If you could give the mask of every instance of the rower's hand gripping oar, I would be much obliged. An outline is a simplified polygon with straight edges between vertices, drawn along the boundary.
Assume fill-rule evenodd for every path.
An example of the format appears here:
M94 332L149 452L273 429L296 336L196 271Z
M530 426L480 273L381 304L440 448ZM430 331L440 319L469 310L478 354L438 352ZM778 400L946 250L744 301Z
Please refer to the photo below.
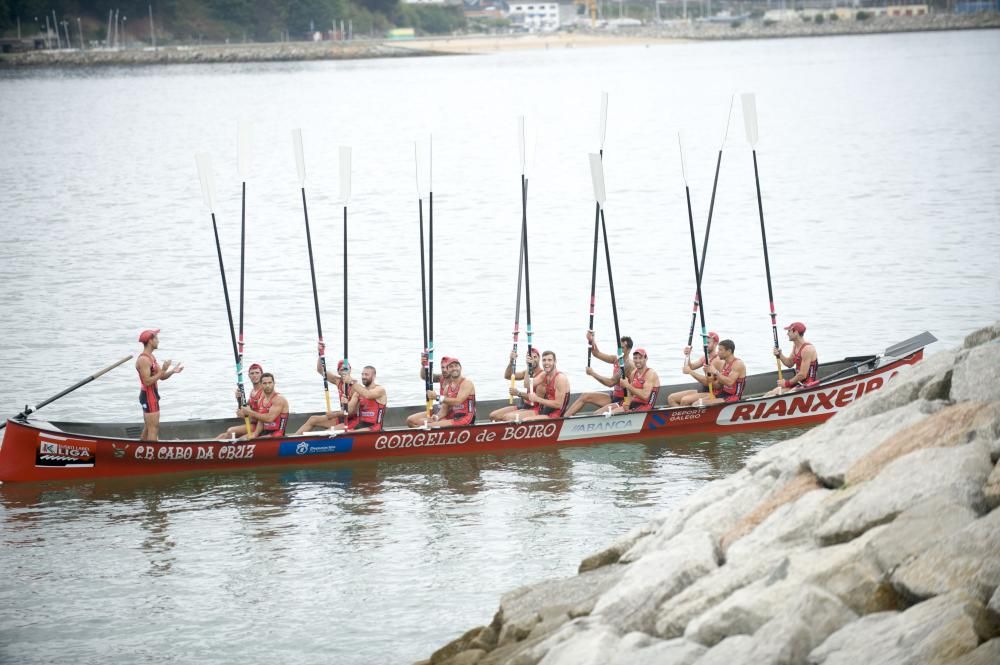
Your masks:
M420 246L421 294L422 306L422 320L424 369L425 395L429 394L433 387L432 367L429 363L427 293L424 239L423 208L423 199L420 176L420 164L418 144L414 141L415 177L418 201ZM429 396L426 400L426 415L429 420L433 407L433 401Z
M214 173L209 155L203 153L197 155L196 159L204 204L210 212L217 251L220 273L223 289L237 375L238 404L241 410L246 404L246 397L242 381L242 372L240 356L237 343L230 300L221 247L214 209L215 192ZM247 439L252 438L249 416L244 415L244 421L247 432Z
M309 223L305 187L306 174L303 149L301 128L292 130L293 148L302 200L311 277L318 336L318 353L323 383L326 409L327 413L331 412L331 405L325 354L325 345L322 332L320 312Z
M696 244L696 238L689 185L687 181L683 150L680 133L678 133L678 143L682 175L685 187L692 253L696 284L696 303L700 304L699 309L701 321L701 331L705 361L705 376L709 379L708 386L710 397L714 399L715 395L710 373L711 367L708 352L708 339L705 321L705 311L702 294L702 275L698 259Z
M339 146L339 176L340 198L343 203L343 361L345 369L350 369L350 364L348 358L348 231L348 206L351 196L351 148L347 146Z
M70 393L123 364L135 356L131 354L78 382L72 386L39 403L33 408L26 405L24 410L12 418L12 420L24 420L32 413ZM0 422L0 430L6 427L8 421Z
M525 265L524 259L525 245L525 187L526 183L525 172L525 134L524 117L520 115L519 120L518 134L521 174L522 202L522 219L519 245L518 274L514 325L513 330L512 359L511 370L509 404L513 404L514 400L513 391L516 387L516 372L519 331L519 321L521 305L522 281ZM526 370L526 385L530 374L530 359ZM532 357L529 350L528 358Z
M619 368L619 381L627 380L626 374L624 353L621 343L621 337L617 313L616 301L604 210L604 206L606 199L606 192L602 160L600 154L592 152L589 156L594 194L602 224L601 225L609 282L609 289L612 305L612 311L617 343L617 357ZM627 410L631 401L631 393L626 389L622 407Z
M595 208L594 237L593 246L591 287L588 331L592 336L594 333L594 326L596 295L596 272L600 226L600 203L596 203ZM605 141L607 120L608 93L602 92L599 132L600 151L599 155L603 159L603 149ZM587 368L591 367L593 345L588 343L587 358Z
M783 369L779 355L780 351L780 346L778 338L777 326L767 244L757 161L755 146L758 140L758 125L754 93L743 93L742 98L742 106L747 140L752 149L757 199L764 256L774 348L777 352L775 356L779 380L781 379Z

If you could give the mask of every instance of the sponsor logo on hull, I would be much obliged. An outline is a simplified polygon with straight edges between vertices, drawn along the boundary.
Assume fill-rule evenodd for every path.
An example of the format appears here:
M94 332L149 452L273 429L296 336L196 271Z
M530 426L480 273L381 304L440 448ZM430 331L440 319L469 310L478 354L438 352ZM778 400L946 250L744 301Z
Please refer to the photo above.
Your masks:
M716 419L717 425L730 426L763 421L774 421L832 414L848 405L866 393L879 389L884 385L885 379L879 375L864 380L837 387L799 394L793 393L764 400L728 405L721 409Z
M39 433L38 438L39 445L37 450L35 466L49 468L88 468L94 466L96 457L96 441L87 441Z
M287 441L279 444L279 457L323 454L330 454L351 452L353 445L353 438L331 438L326 439L303 441Z
M640 432L647 414L643 412L639 413L616 415L609 417L599 416L567 419L563 422L557 441L565 441L595 437L617 436L636 433Z

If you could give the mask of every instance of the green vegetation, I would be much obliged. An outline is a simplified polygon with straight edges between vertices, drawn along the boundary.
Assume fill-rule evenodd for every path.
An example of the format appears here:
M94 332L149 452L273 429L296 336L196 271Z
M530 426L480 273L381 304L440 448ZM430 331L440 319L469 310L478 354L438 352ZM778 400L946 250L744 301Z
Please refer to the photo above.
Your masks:
M282 39L305 40L315 31L327 32L351 25L355 35L381 34L393 27L413 27L418 34L436 34L449 33L465 28L465 19L460 7L409 5L396 0L153 0L152 5L158 43L202 41L274 41ZM27 37L45 30L46 16L51 24L53 9L60 23L67 20L74 44L82 27L84 41L100 41L106 38L109 11L116 10L128 21L123 21L129 40L149 41L149 0L0 0L0 36L14 36L19 18L22 36Z
M873 13L865 11L858 11L855 17L857 21L864 21L873 18Z

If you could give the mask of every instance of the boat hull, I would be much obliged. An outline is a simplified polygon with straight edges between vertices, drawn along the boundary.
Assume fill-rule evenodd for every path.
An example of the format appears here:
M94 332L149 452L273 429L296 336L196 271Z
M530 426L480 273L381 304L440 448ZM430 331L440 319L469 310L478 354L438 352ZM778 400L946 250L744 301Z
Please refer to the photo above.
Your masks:
M0 452L0 482L26 482L150 475L328 463L384 458L477 453L551 446L582 445L639 440L668 439L672 437L811 425L824 421L865 394L879 390L904 366L914 364L923 357L923 348L865 372L807 390L770 398L758 398L704 407L661 408L612 416L580 416L522 423L488 423L436 429L402 429L331 436L325 434L236 442L205 440L176 440L155 442L75 433L9 420Z

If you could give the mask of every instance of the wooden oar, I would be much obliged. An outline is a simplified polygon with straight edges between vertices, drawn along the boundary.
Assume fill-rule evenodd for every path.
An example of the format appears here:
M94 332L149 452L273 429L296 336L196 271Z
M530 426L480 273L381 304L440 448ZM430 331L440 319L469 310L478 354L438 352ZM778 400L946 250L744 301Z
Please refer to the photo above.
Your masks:
M415 174L418 202L420 245L421 290L423 347L424 356L428 359L428 319L424 235L423 212L423 200L420 182L420 164L417 143L414 141L415 169ZM426 359L424 363L425 385L425 394L433 389L433 383L432 368ZM430 418L433 406L433 400L428 398L426 402L426 409L427 417Z
M595 199L598 205L609 280L609 288L612 304L612 309L617 345L617 358L619 367L620 379L626 379L624 351L622 347L620 330L618 318L612 270L604 210L604 204L606 200L606 193L601 155L597 153L591 153L589 156ZM628 409L630 402L630 393L626 392L623 402L623 408Z
M251 158L250 147L251 141L249 124L241 121L238 128L238 168L242 183L241 210L240 276L239 307L238 350L237 373L240 393L246 396L243 380L244 334L244 295L245 273L246 203L246 184L249 171ZM247 436L251 435L248 429Z
M340 146L339 152L340 199L343 203L343 362L345 368L350 369L350 364L348 358L348 205L351 195L351 148L347 146Z
M778 337L776 317L767 243L757 160L755 146L758 140L758 127L754 93L744 93L742 97L743 114L747 139L752 149L757 198L766 274L774 346L775 350L780 348ZM782 373L782 367L780 358L776 356L776 363L780 380Z
M305 185L306 175L302 141L302 134L301 129L292 130L293 147L303 207L309 261L319 345L318 353L322 376L326 409L327 413L331 411L331 405L325 354L325 345L323 337L314 262L309 223Z
M222 283L226 307L229 328L231 335L232 346L237 373L238 404L240 408L246 406L246 396L243 388L240 356L237 343L230 300L221 247L214 208L215 189L214 180L214 173L209 155L203 153L196 156L204 203L210 212L219 263L220 275ZM249 417L244 416L248 439L252 437Z
M596 272L600 226L600 203L595 203L595 210L594 234L593 247L591 289L590 294L590 305L588 331L592 334L594 333L594 326L596 295ZM599 138L600 142L599 156L603 159L603 149L606 133L608 97L608 93L602 92ZM588 343L587 358L587 368L591 367L592 355L592 345Z
M20 413L12 418L12 420L22 420L32 413L53 402L83 386L131 359L134 356L130 354L116 362L78 382L72 386L37 404L32 408L26 405L24 410ZM7 421L0 423L0 429L6 428Z
M699 275L704 276L705 261L712 222L718 182L723 151L728 135L728 131L730 124L734 95L731 99L724 136L718 153L707 223L700 260ZM699 306L698 295L695 293L687 346L691 348L693 341L693 336L697 319Z
M519 332L519 322L521 306L522 280L525 267L525 236L526 230L525 189L526 185L525 170L525 152L524 119L522 115L519 119L519 140L521 171L522 215L522 220L519 244L518 275L514 324L512 349L514 358L511 365L510 388L516 388L516 372ZM509 394L509 405L514 403L514 395ZM526 368L526 376L530 374L530 368Z
M683 150L680 134L678 132L678 143L680 156L682 175L685 187L689 224L694 272L696 280L696 290L695 303L700 305L697 309L700 313L702 341L705 360L705 372L706 378L710 378L709 371L711 366L708 353L707 330L705 322L705 311L701 287L703 263L700 269L696 245L696 240L690 192L686 175ZM708 384L710 396L713 400L715 396L711 380Z

